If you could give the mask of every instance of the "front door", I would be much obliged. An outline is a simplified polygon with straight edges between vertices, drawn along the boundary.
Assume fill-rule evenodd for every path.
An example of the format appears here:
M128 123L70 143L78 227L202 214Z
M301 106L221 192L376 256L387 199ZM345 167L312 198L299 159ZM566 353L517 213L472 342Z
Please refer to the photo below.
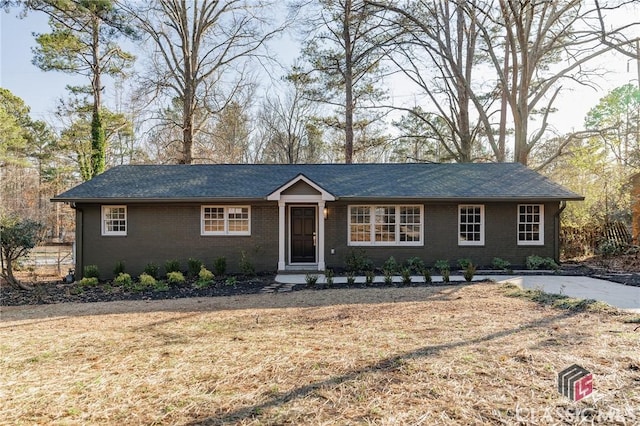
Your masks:
M291 207L291 263L316 263L316 207Z

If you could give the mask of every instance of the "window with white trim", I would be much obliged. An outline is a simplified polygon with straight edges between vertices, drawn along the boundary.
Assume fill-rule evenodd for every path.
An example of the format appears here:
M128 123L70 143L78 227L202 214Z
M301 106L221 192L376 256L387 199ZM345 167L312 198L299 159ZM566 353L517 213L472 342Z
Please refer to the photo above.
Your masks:
M101 219L102 227L102 236L127 236L127 206L102 206L102 221Z
M201 206L201 235L250 235L250 206Z
M459 210L458 245L484 245L484 229L485 225L484 214L484 205L459 205Z
M348 235L348 245L421 245L423 232L423 207L419 205L356 205L349 206Z
M518 245L544 245L544 205L540 204L523 204L518 206Z

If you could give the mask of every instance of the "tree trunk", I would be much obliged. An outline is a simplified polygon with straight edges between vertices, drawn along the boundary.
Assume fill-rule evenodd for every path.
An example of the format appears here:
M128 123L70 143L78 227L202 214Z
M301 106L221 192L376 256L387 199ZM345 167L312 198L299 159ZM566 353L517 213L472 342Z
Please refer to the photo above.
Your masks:
M351 0L347 0L345 4L345 14L343 24L343 37L345 52L345 141L345 163L350 165L353 161L353 144L354 140L353 121L353 114L354 110L353 99L353 65L352 48L349 25L351 21L352 4Z
M93 104L91 128L92 147L91 154L91 178L105 171L106 155L106 139L104 127L101 116L101 74L99 44L99 37L100 21L98 17L94 15L92 19L92 35L93 39L92 52L92 57L93 61L92 66L92 84Z

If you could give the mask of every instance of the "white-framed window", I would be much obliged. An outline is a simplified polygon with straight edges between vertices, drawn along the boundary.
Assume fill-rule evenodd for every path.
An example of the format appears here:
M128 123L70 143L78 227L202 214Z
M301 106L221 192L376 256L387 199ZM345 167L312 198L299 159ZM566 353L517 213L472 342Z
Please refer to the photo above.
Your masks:
M201 235L250 235L250 206L201 206Z
M348 230L348 245L423 245L423 205L353 205L349 207Z
M484 245L485 235L484 205L459 205L458 208L458 245L478 245L476 246Z
M127 207L123 205L115 205L113 206L102 206L101 212L102 234L104 236L127 236Z
M540 204L522 204L518 206L518 245L544 245L544 205Z

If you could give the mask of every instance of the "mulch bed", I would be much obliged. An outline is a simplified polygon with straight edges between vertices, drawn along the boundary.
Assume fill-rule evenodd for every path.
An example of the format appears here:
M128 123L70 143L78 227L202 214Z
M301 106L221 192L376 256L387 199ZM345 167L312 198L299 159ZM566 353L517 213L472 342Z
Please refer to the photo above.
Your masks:
M12 288L6 285L0 285L0 306L34 305L73 302L80 303L131 300L159 300L198 297L216 297L259 293L264 287L275 284L275 274L269 273L250 277L238 277L236 285L226 285L224 281L218 280L214 286L200 289L195 287L191 281L183 285L170 288L166 291L152 291L128 292L119 287L111 285L103 285L81 288L77 283L49 282L37 283L33 291ZM610 259L594 258L580 262L565 262L559 271L550 273L571 276L587 276L627 285L640 287L640 263L635 256ZM390 285L379 283L365 285L360 283L351 285L342 284L309 286L305 284L295 285L291 290L338 288L380 287L386 287ZM450 285L461 284L465 282L452 282L448 283L433 283L428 285ZM526 274L549 274L549 271L527 271ZM482 271L483 274L489 272L494 275L509 274L501 271ZM424 283L413 283L408 286L424 286ZM407 286L396 283L392 286Z

